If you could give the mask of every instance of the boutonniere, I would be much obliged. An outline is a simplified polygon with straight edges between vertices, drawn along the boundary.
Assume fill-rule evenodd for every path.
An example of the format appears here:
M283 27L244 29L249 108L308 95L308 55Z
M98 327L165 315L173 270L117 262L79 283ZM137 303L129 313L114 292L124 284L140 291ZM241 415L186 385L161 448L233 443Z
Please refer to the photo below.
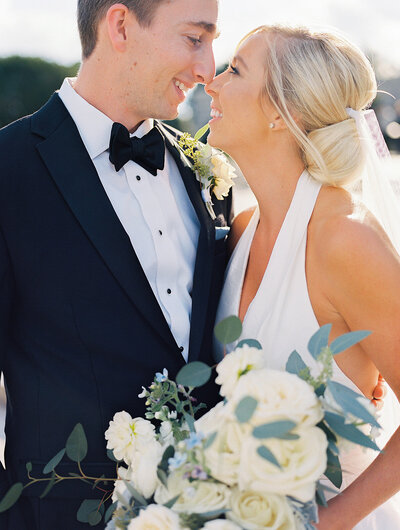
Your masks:
M217 200L221 200L228 195L229 191L234 184L232 179L237 176L234 169L223 152L199 141L201 137L205 134L209 127L207 123L204 127L199 130L193 138L187 133L183 133L178 142L180 148L191 164L192 168L201 187L201 192L202 198L213 221L216 217L213 209L212 194Z

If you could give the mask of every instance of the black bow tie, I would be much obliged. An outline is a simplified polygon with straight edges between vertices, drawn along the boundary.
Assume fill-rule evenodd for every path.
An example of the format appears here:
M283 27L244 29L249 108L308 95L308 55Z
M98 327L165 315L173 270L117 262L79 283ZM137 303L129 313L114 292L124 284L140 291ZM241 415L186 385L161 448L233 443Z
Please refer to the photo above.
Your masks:
M164 168L165 150L164 138L158 129L155 127L148 133L141 138L134 137L130 137L129 132L126 127L119 123L114 123L112 127L110 142L110 154L109 158L111 162L115 167L118 172L129 160L133 160L153 175L156 175L158 169L162 170Z

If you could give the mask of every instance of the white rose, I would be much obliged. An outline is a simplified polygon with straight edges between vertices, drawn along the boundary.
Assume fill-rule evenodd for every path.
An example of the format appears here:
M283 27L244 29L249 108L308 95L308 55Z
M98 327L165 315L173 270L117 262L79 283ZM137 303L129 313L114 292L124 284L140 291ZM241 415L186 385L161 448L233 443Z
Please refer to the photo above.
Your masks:
M166 447L170 445L174 445L174 437L171 422L167 421L163 421L161 424L159 433L160 435L160 441L163 447Z
M211 473L214 478L231 486L238 482L238 474L240 461L241 449L244 437L249 431L248 426L239 424L237 421L229 421L226 416L224 404L220 402L212 409L196 421L196 431L201 432L207 436L217 433L216 437L212 444L204 451L207 466L211 471Z
M231 521L224 519L215 519L217 520L208 521L202 528L202 529L211 530L241 530L241 527L236 525L236 524Z
M295 527L295 519L291 508L286 497L272 494L259 493L252 491L240 491L236 488L232 493L230 501L230 510L227 514L228 518L247 530L261 530L266 528L273 530L293 530Z
M230 491L226 485L209 481L203 481L199 480L192 482L182 478L182 473L172 473L168 476L167 487L160 485L156 490L154 500L159 504L164 504L179 495L180 495L173 507L174 511L178 512L195 513L203 513L223 509L227 507L229 501Z
M263 369L251 371L240 378L228 405L233 415L236 407L243 397L250 396L256 399L258 404L254 414L250 421L251 425L255 426L284 419L292 421L300 428L317 425L323 416L322 407L312 387L296 375L286 372L263 368Z
M180 520L178 514L163 506L153 504L140 511L138 517L132 519L128 526L128 530L181 530Z
M113 419L109 424L109 428L105 433L105 437L107 441L107 448L113 451L114 455L117 460L123 460L129 465L133 462L136 453L143 451L147 448L148 444L156 441L155 428L149 421L142 418L132 418L127 412L123 411L115 414Z
M162 447L157 441L151 441L145 451L137 452L130 468L130 478L133 483L134 488L147 499L151 497L154 493L156 488L159 484L159 480L157 474L157 468L162 456Z
M241 490L251 490L263 493L273 493L283 495L292 496L303 502L307 502L315 496L315 484L325 471L327 463L326 451L328 443L326 436L319 427L311 427L295 431L300 437L295 440L284 440L273 438L262 440L258 440L250 436L243 442L239 474L239 486ZM280 468L265 459L257 453L257 449L263 445L270 450L280 465Z
M215 382L221 386L220 394L228 399L230 398L240 378L249 371L261 368L263 364L263 354L261 350L244 344L242 348L237 348L233 351L225 356L223 360L218 364L216 369L218 376Z
M230 189L234 184L232 179L236 177L236 175L233 167L222 153L218 153L212 155L211 160L213 167L212 172L214 176L215 180L215 184L213 188L213 192L218 200L221 200L228 195Z

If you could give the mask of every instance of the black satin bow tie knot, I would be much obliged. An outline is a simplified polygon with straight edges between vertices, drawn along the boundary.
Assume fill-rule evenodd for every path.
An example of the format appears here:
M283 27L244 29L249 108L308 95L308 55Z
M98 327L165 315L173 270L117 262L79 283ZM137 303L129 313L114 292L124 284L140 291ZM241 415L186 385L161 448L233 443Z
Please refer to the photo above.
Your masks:
M109 150L110 154L109 158L111 162L115 167L118 172L129 160L133 160L153 175L156 175L158 169L162 170L164 168L165 152L165 146L163 137L159 130L155 127L148 133L141 138L134 137L130 137L129 132L126 127L119 123L114 123L112 127Z

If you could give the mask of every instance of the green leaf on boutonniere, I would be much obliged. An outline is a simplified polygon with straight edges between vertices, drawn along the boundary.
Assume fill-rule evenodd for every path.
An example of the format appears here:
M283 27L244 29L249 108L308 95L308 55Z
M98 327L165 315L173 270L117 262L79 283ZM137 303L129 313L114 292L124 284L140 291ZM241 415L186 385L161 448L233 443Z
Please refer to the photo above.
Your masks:
M353 331L355 332L350 332L343 335L334 340L330 346L331 351L333 355L340 353L345 350L356 344L371 334L371 331Z
M242 322L238 317L234 316L229 316L217 324L214 329L215 338L224 345L231 343L237 340L240 336L242 332Z
M197 131L194 137L195 142L196 141L199 141L205 134L208 130L209 129L209 125L207 122L202 128Z
M13 506L19 499L24 488L22 483L16 483L11 487L3 498L0 503L0 513L4 512Z
M357 399L364 396L339 383L330 380L327 384L329 389L331 392L334 399L346 413L353 415L367 423L369 423L378 428L381 427L375 418Z
M266 446L262 445L257 448L257 452L259 456L268 461L279 468L281 468L281 466L276 458L273 454Z
M208 382L212 374L212 370L209 366L204 363L197 361L186 364L178 373L176 379L176 384L184 386L193 388L202 386Z
M43 474L47 474L53 471L54 469L61 461L66 452L65 448L64 448L53 457L44 468L42 472Z
M326 324L319 329L310 339L308 345L308 349L312 356L317 359L322 349L328 346L329 335L333 324Z
M255 411L258 404L257 400L250 396L246 396L239 402L236 408L235 413L237 420L241 423L245 423L249 421L252 417Z
M262 347L258 340L252 339L243 339L245 340L241 340L237 345L237 348L240 348L246 345L250 347L255 348L259 350L262 350Z
M88 448L86 436L82 426L79 422L74 428L67 441L66 446L66 454L72 461L76 462L80 462L86 457Z
M380 452L379 448L372 440L353 425L345 423L345 419L337 414L330 412L325 412L325 420L328 424L331 429L340 436L354 443Z
M298 439L299 435L291 434L290 431L297 426L295 422L283 420L269 423L258 426L254 428L252 433L254 437L259 439L278 438L288 439L284 437L290 433L293 438L291 436L289 439Z

